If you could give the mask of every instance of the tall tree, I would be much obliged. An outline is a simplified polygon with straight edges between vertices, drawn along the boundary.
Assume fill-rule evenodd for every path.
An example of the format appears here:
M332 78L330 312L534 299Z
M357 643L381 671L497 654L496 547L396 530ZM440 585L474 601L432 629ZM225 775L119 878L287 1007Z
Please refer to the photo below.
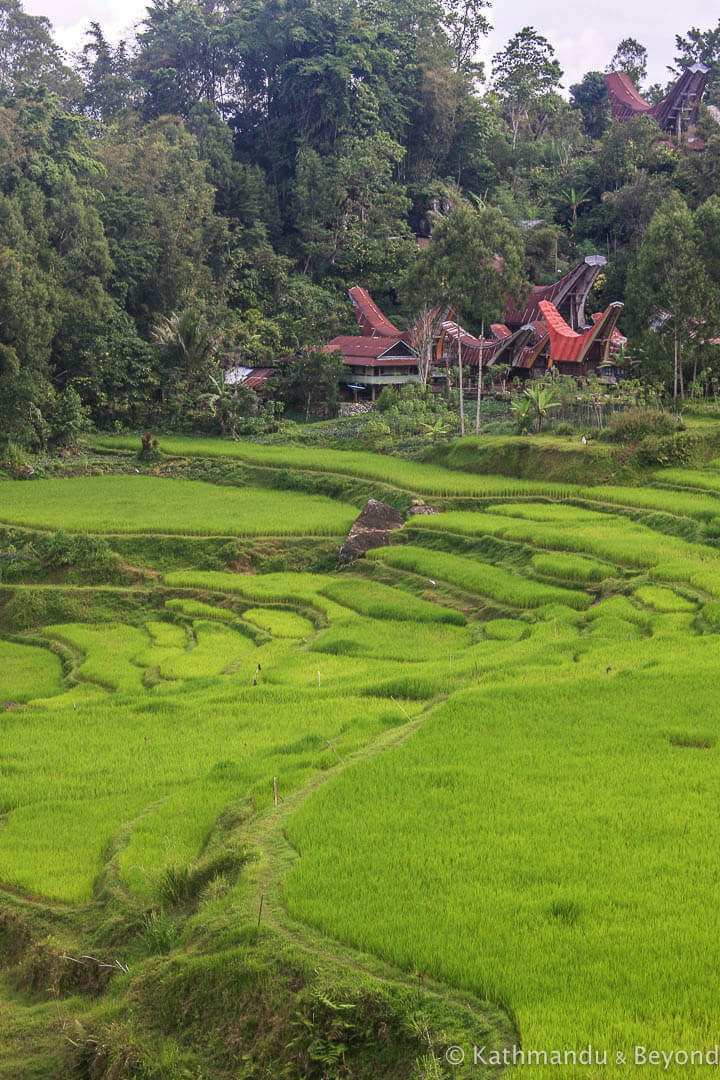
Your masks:
M708 104L720 105L720 19L716 28L703 31L696 27L691 28L685 37L676 34L675 42L678 53L674 59L676 70L680 72L700 61L709 67L708 84L705 99Z
M491 28L485 12L490 6L490 0L444 0L442 23L448 35L453 53L456 70L468 72L482 78L482 64L477 63L477 54L481 38L487 35Z
M84 111L89 115L105 123L111 121L119 112L135 104L139 96L139 86L133 79L131 58L125 41L120 41L115 47L107 41L99 23L92 21L86 35L86 42L78 59L78 68L84 87Z
M493 87L507 106L509 112L512 132L512 148L516 148L520 121L542 105L543 101L559 87L562 71L549 41L532 27L526 26L511 38L503 51L493 56Z
M57 94L65 104L75 103L80 93L80 84L73 72L66 64L63 52L53 39L51 24L47 18L34 16L25 13L19 0L0 0L0 100L10 100L18 90L42 87Z
M523 271L524 247L520 235L494 207L482 205L474 209L466 200L458 200L451 212L436 226L428 246L417 257L407 276L405 290L419 308L426 305L447 304L454 308L458 317L479 328L482 335L485 326L502 318L509 297L522 299L527 289ZM460 379L461 430L464 435L464 410L461 344L458 340ZM482 374L479 364L478 378L481 386Z
M639 89L647 76L647 49L633 37L627 37L620 41L609 65L607 70L620 72L628 75L636 87Z
M588 71L580 82L570 86L571 104L573 108L579 109L582 115L584 129L589 136L594 139L600 138L610 125L611 119L610 103L603 73L598 71Z
M647 338L671 342L673 400L684 396L683 362L686 357L694 356L696 365L703 335L701 331L712 290L703 262L699 240L692 214L680 196L673 193L653 215L635 265L628 278L628 300L638 331L654 326Z

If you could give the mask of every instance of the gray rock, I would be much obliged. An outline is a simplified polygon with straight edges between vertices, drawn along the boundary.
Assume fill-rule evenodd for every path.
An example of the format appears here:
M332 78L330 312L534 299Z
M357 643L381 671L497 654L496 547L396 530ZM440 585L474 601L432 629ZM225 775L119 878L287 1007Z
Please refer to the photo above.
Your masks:
M351 562L365 554L370 549L386 546L392 533L404 524L403 515L391 506L375 499L370 499L352 526L345 541L340 550L339 559L341 565Z

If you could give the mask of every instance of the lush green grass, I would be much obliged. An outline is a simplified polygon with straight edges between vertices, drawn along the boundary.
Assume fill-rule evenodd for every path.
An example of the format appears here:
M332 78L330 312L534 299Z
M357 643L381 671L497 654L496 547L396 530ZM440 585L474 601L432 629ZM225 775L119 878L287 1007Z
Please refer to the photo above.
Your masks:
M144 665L137 665L134 660L148 649L150 642L148 634L140 628L117 623L104 623L96 626L83 623L69 623L47 627L43 632L47 637L66 643L85 655L76 672L82 679L97 683L112 690L128 690L139 689L143 686ZM38 697L47 695L38 693Z
M374 480L417 493L477 496L512 494L545 494L562 497L568 486L534 481L521 481L495 476L480 477L428 464L423 464L369 452L332 450L324 448L289 446L272 446L214 439L172 437L162 437L161 447L166 454L226 458L258 465L280 468L296 468L325 473L335 473ZM137 440L120 436L104 436L93 439L96 446L112 449L137 449Z
M173 598L166 601L166 609L191 617L206 618L215 618L227 621L233 621L238 617L232 610L189 599Z
M62 666L59 658L48 649L41 647L0 640L0 707L7 702L21 703L39 696L49 696L60 691L62 682Z
M539 548L591 555L630 569L657 569L663 580L691 580L691 576L696 575L706 583L697 586L720 596L720 554L716 549L657 532L645 526L614 515L604 515L596 521L546 521L520 517L501 506L494 506L488 513L452 512L429 516L420 524L412 518L405 527L411 532L424 529L474 536L489 535Z
M428 578L444 580L467 591L492 598L500 603L519 608L535 608L547 603L560 602L579 609L589 606L590 598L587 594L572 590L542 584L501 568L464 557L409 545L400 547L387 547L369 551L368 557L382 560L392 566L423 575Z
M327 740L346 754L387 726L403 722L403 714L391 703L329 694L323 689L299 698L296 691L263 683L251 688L255 657L217 686L209 681L151 692L151 703L145 695L108 696L104 701L33 710L32 723L20 710L4 714L0 760L3 766L0 814L8 814L0 842L0 878L13 885L69 902L88 898L109 842L124 823L142 814L121 859L122 878L140 893L152 898L166 867L181 866L196 857L223 806L253 797L257 807L267 806L272 800L272 776L277 775L281 791L288 792L313 771L337 759Z
M296 468L327 473L332 472L380 481L417 494L482 498L500 496L549 496L555 498L578 498L600 503L661 511L708 520L718 516L718 502L709 496L640 487L623 487L603 484L595 487L491 475L479 475L372 453L291 446L269 446L214 439L163 437L162 448L168 454L229 458L254 464L282 468ZM137 449L137 439L103 436L93 440L97 446L114 449Z
M528 627L518 620L510 619L498 618L485 623L483 629L487 639L501 641L518 641L528 633Z
M720 494L720 473L709 470L670 468L660 470L653 475L656 482L694 489L709 491Z
M250 488L221 487L203 482L132 475L108 475L104 476L38 480L31 483L4 483L0 489L0 520L6 523L43 528L106 533L172 533L206 535L298 535L339 536L345 534L358 514L355 507L318 495Z
M537 499L572 494L518 481L536 501L499 503L488 512L454 512L415 518L405 528L413 543L370 552L365 568L397 586L343 573L226 573L181 569L148 586L149 602L114 617L98 607L96 623L82 622L85 601L80 596L69 623L59 614L44 618L46 637L68 643L87 682L67 691L9 646L3 670L26 682L26 698L47 703L2 714L0 750L0 878L21 889L71 903L89 898L114 836L123 836L116 861L121 880L141 903L160 904L168 872L179 875L204 850L219 815L229 808L239 819L270 806L275 776L282 796L436 700L447 699L405 743L345 770L306 802L288 828L302 856L285 884L291 914L422 975L432 975L500 1001L512 1010L524 1047L700 1046L713 1041L714 977L720 953L715 883L720 829L711 811L720 741L714 698L719 616L720 554L717 549L654 530L621 514ZM381 457L337 453L349 468L395 483L474 484L465 493L518 498L521 488L502 478L471 476ZM336 467L326 451L274 448L257 448L221 443L231 455L258 454L300 468ZM592 502L668 510L674 491L593 488ZM702 519L709 496L687 494L678 512ZM177 594L161 608L164 588L202 590L208 603ZM423 546L481 548L493 562ZM272 504L267 521L289 516L274 493L265 493ZM224 505L249 490L219 489ZM537 579L594 586L593 594ZM163 487L155 487L148 514L171 513L154 503ZM463 612L441 606L449 595ZM559 1072L531 1069L544 1080Z
M219 675L233 668L239 661L255 655L258 650L253 640L249 637L216 621L204 620L195 620L193 624L195 643L193 648L177 653L168 654L160 663L161 674L166 679L176 679L187 680Z
M273 603L296 605L300 607L315 607L329 615L347 617L347 610L323 595L324 588L334 580L327 575L304 573L289 573L285 572L256 575L234 574L216 571L201 571L189 570L173 572L165 575L165 580L168 585L175 587L198 588L239 595L248 600L262 604Z

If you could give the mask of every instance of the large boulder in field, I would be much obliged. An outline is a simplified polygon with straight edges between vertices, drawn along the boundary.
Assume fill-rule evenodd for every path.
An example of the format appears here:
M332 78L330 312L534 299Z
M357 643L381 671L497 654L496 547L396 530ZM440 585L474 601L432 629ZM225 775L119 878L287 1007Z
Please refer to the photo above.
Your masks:
M369 550L387 545L392 532L404 525L404 519L401 513L387 504L371 498L352 526L345 541L340 550L339 559L341 564L349 563L362 556Z

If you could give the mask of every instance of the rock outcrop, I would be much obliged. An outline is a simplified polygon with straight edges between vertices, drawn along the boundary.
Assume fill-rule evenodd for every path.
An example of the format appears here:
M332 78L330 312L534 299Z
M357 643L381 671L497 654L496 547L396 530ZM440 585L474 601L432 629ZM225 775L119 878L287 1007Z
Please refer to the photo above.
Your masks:
M351 562L365 554L369 550L387 545L392 532L403 526L404 518L400 512L387 504L371 498L352 526L345 541L340 550L339 559L341 565Z

